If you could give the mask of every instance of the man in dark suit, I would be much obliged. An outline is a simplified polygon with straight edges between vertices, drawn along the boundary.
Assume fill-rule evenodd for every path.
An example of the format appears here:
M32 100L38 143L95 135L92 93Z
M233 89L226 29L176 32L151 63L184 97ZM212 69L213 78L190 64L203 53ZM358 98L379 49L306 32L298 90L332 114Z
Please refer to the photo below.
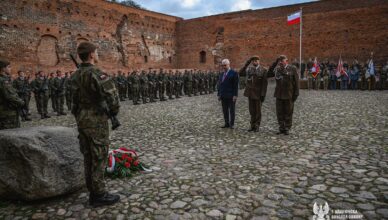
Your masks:
M238 73L230 68L230 62L227 58L222 61L222 74L220 74L218 82L218 99L222 102L222 106L225 124L222 128L229 128L234 129L235 113L235 106L238 94L238 90L239 78Z

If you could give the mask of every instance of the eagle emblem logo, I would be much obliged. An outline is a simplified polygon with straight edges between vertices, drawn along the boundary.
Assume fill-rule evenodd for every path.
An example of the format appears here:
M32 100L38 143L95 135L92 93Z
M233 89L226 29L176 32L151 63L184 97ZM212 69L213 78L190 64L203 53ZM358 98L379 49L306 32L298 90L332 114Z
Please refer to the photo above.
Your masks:
M324 205L321 204L319 205L315 202L313 206L313 211L314 213L313 220L330 220L329 211L330 209L328 204L326 201Z

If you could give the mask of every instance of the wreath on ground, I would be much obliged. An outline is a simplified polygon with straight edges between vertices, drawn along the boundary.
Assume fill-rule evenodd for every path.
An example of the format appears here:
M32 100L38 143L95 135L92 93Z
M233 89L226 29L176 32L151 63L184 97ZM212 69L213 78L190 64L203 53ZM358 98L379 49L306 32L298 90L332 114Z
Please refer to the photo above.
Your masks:
M149 169L144 163L140 162L139 157L136 151L122 147L114 150L110 150L108 154L108 165L106 169L106 171L107 175L113 178L131 177L133 173L140 172L149 172L153 171Z

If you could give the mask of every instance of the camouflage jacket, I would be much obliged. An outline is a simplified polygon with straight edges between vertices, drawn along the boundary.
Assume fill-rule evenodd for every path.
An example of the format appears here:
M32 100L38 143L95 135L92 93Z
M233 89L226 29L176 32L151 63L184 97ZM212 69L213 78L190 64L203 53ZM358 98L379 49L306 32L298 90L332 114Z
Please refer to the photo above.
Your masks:
M17 114L17 109L22 106L24 105L24 103L22 99L20 99L9 78L7 75L0 73L0 118L5 118L18 115Z
M114 81L94 65L86 63L82 63L77 71L73 75L71 79L72 91L72 99L74 104L72 108L72 114L75 116L77 123L79 129L92 129L100 131L104 134L102 139L96 141L102 142L107 141L105 132L108 125L108 116L104 110L106 107L111 115L117 115L120 107L118 97L118 93ZM96 139L98 136L96 133Z
M18 91L16 92L20 95L29 95L31 93L31 89L30 85L28 81L29 80L25 78L23 79L19 77L15 79L12 84L13 84L13 87Z

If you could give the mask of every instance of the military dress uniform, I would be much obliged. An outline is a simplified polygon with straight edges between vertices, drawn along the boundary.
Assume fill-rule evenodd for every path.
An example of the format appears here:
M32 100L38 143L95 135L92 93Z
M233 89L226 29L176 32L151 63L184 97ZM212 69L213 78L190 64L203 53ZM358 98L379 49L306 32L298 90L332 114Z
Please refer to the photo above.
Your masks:
M24 105L24 101L18 96L17 91L13 88L12 83L8 75L4 73L0 73L0 129L9 129L16 128L20 127L20 122L18 110L20 108ZM9 65L9 63L4 61L0 61L2 68L3 68Z
M140 95L139 91L140 87L140 81L139 76L135 73L134 72L131 76L130 81L131 79L131 90L132 100L134 105L138 105L139 103Z
M267 74L267 69L259 65L256 67L252 66L247 69L247 65L251 62L247 62L240 72L240 75L245 76L246 80L244 94L245 97L248 97L249 105L249 111L251 118L250 122L251 128L249 131L253 131L257 132L260 126L261 118L261 107L266 95L267 87L268 83Z
M80 148L84 158L84 162L86 185L90 193L90 199L103 197L106 192L105 187L104 174L107 163L109 144L109 132L108 115L102 110L102 106L107 106L111 115L117 115L119 111L119 99L117 90L113 80L94 65L87 63L82 63L77 71L72 75L72 86L73 100L72 113L75 117L77 124L79 135Z
M268 72L268 77L275 77L276 85L274 95L276 99L276 110L277 118L279 126L279 133L289 134L288 133L292 126L292 119L293 115L294 103L299 95L299 78L296 67L291 65L287 65L283 68L274 64Z

